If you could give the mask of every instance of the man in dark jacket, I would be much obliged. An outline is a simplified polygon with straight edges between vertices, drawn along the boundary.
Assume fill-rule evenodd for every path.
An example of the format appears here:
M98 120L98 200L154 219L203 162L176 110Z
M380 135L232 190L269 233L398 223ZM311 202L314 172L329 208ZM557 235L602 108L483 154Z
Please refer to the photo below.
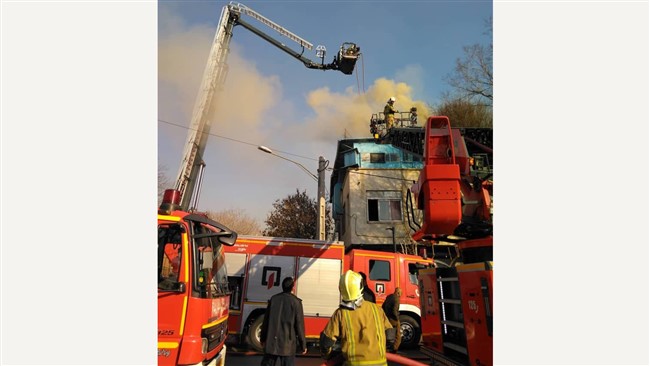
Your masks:
M396 338L393 347L392 352L396 353L399 348L401 341L401 334L399 316L400 299L402 292L400 288L395 288L394 293L389 295L386 299L382 305L384 312L390 323L396 330Z
M363 296L364 300L369 302L376 303L376 297L374 293L368 286L367 281L367 277L364 272L357 272L361 275L362 279L363 291Z
M294 280L289 276L282 281L282 288L283 292L270 297L261 329L261 341L264 348L264 355L260 366L272 366L276 364L276 360L279 360L279 366L293 366L295 362L295 354L298 349L303 355L307 352L304 323L302 300L292 294L294 284Z

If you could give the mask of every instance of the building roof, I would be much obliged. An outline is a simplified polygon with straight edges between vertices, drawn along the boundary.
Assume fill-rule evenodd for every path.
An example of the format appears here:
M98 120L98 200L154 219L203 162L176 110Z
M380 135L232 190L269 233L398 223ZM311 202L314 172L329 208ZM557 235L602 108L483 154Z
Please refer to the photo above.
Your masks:
M333 192L335 184L342 180L347 168L376 169L416 169L421 170L423 166L422 160L419 156L389 144L383 144L379 143L373 138L352 138L339 140L337 146L337 151L330 183L330 192Z

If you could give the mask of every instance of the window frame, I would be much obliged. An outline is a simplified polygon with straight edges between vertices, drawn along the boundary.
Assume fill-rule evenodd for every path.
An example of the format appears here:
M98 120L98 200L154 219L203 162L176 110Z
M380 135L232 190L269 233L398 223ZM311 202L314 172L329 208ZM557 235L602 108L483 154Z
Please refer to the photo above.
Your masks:
M400 191L383 190L385 191L373 190L366 191L366 218L368 223L382 223L403 222L404 218L402 209L403 205L402 195Z
M392 281L391 274L392 274L391 267L391 261L383 259L369 259L368 266L368 279L373 281L388 282ZM376 273L379 271L382 274L387 274L389 278L380 277L376 277ZM384 273L385 268L375 267L379 264L387 264L387 273ZM376 271L375 268L379 268Z

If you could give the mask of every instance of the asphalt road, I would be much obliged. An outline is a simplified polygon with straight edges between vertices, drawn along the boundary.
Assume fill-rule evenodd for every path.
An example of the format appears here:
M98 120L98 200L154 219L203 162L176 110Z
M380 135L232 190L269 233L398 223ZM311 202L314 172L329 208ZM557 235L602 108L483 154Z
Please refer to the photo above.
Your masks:
M245 348L239 348L235 346L230 346L227 351L226 360L226 366L244 366L253 365L255 366L260 365L262 358L262 354ZM314 348L309 348L307 354L303 356L303 355L296 356L296 366L317 366L323 364L324 360L321 358L318 350Z
M229 347L226 357L226 366L259 366L262 359L262 355L256 352L244 349L238 349L235 347ZM310 348L305 356L296 356L296 366L319 366L324 364L324 360L321 358L318 350ZM429 364L428 357L416 350L400 350L399 355L412 359L425 364ZM399 365L396 363L388 362L389 365Z
M259 365L262 359L262 355L258 354L250 355L238 354L232 353L228 353L226 357L226 366L240 366ZM320 357L304 356L297 356L295 364L297 366L317 366L322 365L323 361Z

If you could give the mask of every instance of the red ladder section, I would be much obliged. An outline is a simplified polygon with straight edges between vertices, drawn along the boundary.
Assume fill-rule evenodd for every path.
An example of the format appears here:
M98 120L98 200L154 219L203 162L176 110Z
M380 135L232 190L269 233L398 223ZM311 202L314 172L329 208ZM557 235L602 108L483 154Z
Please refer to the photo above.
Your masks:
M437 235L452 234L461 221L462 214L461 205L460 170L456 157L452 131L448 116L430 116L427 121L425 128L425 137L424 166L417 183L413 185L412 190L415 194L418 208L424 211L423 226L412 237L417 241Z

